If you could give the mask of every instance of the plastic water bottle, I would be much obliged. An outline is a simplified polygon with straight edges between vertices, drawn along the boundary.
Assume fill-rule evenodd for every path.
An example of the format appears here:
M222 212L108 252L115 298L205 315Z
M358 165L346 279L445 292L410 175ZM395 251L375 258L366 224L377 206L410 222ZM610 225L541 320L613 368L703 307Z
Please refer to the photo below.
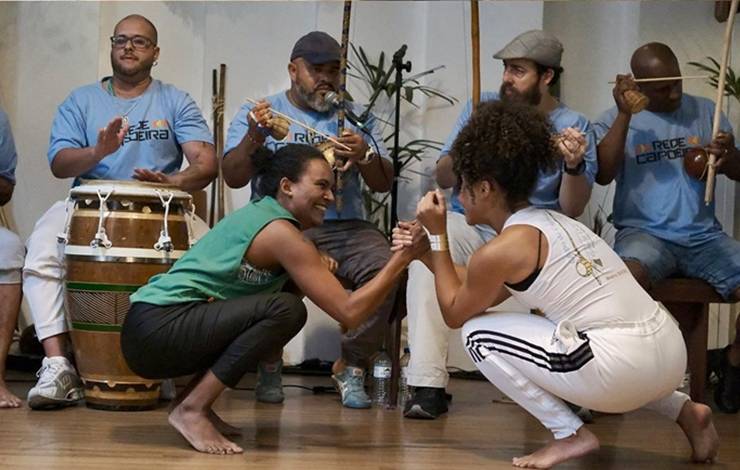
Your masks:
M372 386L372 402L375 407L388 407L389 401L391 374L391 361L384 348L380 350L373 363Z
M400 372L399 395L398 400L399 408L403 409L407 400L409 399L409 389L407 376L408 366L410 359L410 351L408 347L405 347L403 356L400 359Z

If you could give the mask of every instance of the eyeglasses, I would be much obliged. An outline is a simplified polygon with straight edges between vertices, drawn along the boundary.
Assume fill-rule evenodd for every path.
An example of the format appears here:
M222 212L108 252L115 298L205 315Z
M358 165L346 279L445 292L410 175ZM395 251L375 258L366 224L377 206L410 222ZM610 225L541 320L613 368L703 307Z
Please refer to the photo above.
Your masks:
M140 50L147 49L155 43L153 41L143 36L137 35L130 37L123 35L116 35L110 37L111 45L114 48L124 48L128 43L130 41L133 47Z

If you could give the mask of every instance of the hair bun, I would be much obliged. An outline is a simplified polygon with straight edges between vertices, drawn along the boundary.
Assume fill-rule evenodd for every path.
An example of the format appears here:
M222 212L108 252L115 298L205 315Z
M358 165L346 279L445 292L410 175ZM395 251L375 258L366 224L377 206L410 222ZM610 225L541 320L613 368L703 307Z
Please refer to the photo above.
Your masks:
M257 174L263 173L270 168L271 164L271 160L274 156L274 152L264 146L259 146L251 156L251 161L253 166L256 170Z

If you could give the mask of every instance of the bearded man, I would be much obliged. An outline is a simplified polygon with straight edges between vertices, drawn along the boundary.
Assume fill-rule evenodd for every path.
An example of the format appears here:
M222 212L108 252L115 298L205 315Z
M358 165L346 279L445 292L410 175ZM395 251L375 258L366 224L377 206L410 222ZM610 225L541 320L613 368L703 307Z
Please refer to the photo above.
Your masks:
M597 170L595 140L590 122L583 115L572 110L558 101L551 91L558 81L563 70L560 64L564 47L555 36L540 30L532 30L519 35L493 56L503 61L504 71L499 92L483 92L480 101L499 100L506 102L520 102L534 107L549 118L555 132L553 139L563 158L561 165L549 172L540 172L534 190L529 200L533 206L557 210L571 217L579 217L588 202ZM410 418L433 419L448 410L445 388L449 379L446 365L450 330L445 324L435 294L434 275L419 261L410 264L407 291L410 355L407 377L408 383L412 390L412 397L405 403L404 416ZM472 114L472 103L468 102L460 115L441 152L436 167L436 180L441 188L453 188L451 210L447 212L447 232L451 254L456 264L465 265L473 252L495 236L493 229L487 226L470 226L465 221L464 210L458 199L458 178L451 169L454 156L449 153L453 142Z
M363 202L361 183L365 183L372 192L386 192L390 190L394 176L393 164L383 144L383 138L375 118L371 116L358 127L350 123L339 136L337 113L327 96L329 92L339 93L341 48L337 41L325 32L313 31L300 38L294 45L288 66L291 85L289 89L268 97L256 105L246 104L241 107L229 126L223 164L225 180L230 187L243 187L251 181L254 171L251 159L263 146L273 151L288 143L321 144L331 135L334 156L349 163L341 173L342 186L337 195L343 203L323 208L326 212L323 225L303 232L323 252L339 264L335 274L356 290L375 276L391 257L388 240L366 217ZM333 378L344 406L350 408L369 408L372 402L364 390L364 378L369 358L382 346L385 329L395 298L395 289L373 316L358 328L343 332L341 357L333 365ZM281 378L282 363L280 350L266 353L258 367L257 401L278 404L284 400ZM306 126L291 122L286 136L278 139L273 119L279 112ZM362 114L359 106L347 103L354 115ZM253 192L252 199L262 196ZM309 130L307 126L320 132Z

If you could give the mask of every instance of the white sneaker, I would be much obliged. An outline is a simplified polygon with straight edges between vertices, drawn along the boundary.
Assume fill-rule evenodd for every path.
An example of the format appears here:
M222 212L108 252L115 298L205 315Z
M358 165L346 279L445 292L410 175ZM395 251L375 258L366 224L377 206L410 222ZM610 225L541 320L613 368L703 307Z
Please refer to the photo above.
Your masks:
M54 357L45 357L42 362L42 366L36 375L39 379L35 386L29 390L27 399L30 409L49 409L72 405L84 398L82 383L73 366L65 357L56 356Z

